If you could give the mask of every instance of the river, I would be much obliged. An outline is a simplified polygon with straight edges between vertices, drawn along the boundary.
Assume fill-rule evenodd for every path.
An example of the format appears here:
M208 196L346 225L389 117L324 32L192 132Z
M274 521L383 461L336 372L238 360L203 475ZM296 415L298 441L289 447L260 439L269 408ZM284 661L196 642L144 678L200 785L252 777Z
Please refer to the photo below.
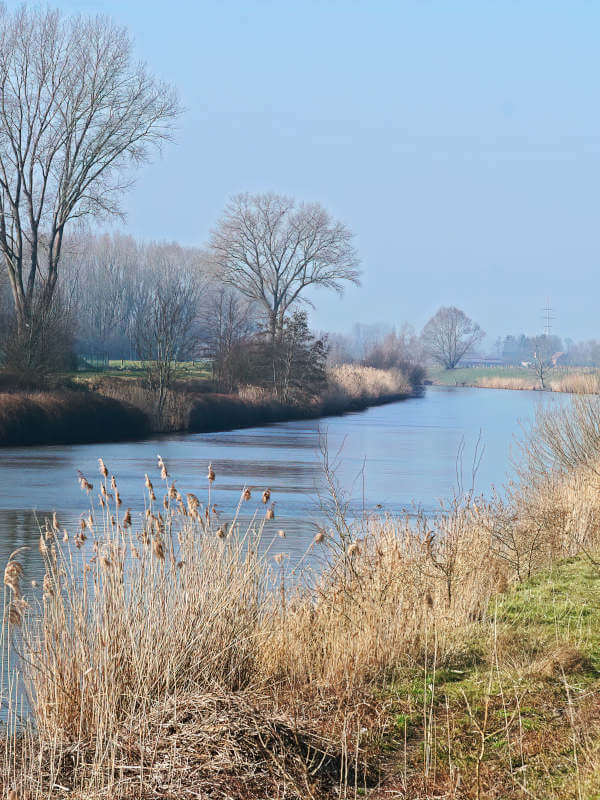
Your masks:
M98 457L102 457L117 479L124 504L134 512L143 509L144 472L160 485L155 455L161 454L181 493L193 491L203 500L206 496L208 463L212 462L216 475L212 497L225 520L237 503L244 485L256 489L245 509L256 508L263 488L270 487L275 505L275 519L267 525L286 532L285 548L293 560L305 551L322 517L316 495L325 490L319 443L326 436L331 460L338 456L337 478L351 498L353 509L380 507L393 514L418 506L427 512L432 510L457 487L457 455L464 440L463 468L465 484L470 485L473 455L479 435L484 449L476 480L476 490L501 489L509 473L515 435L532 418L539 403L564 403L569 396L534 392L429 386L425 396L338 417L281 423L263 427L208 434L182 434L141 441L84 445L0 449L0 564L4 564L10 552L21 545L32 545L21 557L28 578L40 576L40 558L37 550L38 522L56 509L61 525L74 525L90 504L77 483L77 470L81 470L91 482L98 484Z

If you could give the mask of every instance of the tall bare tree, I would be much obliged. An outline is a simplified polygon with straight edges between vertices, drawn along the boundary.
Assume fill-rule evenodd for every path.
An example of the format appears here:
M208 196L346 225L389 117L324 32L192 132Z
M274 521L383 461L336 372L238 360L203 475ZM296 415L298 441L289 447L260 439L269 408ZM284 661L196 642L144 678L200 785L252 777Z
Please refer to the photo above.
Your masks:
M309 287L325 287L341 293L346 282L359 283L358 258L352 242L353 234L343 223L333 220L327 211L317 203L297 203L291 198L270 193L266 194L240 194L231 199L211 236L210 247L211 254L222 275L222 280L262 307L273 342L283 328L285 315L294 304L300 301L308 302L304 291Z
M58 11L21 8L10 13L3 5L0 9L0 249L5 261L14 302L18 336L37 323L35 309L50 307L56 289L63 239L68 222L88 216L119 213L118 197L130 181L127 168L145 161L154 147L170 136L172 122L180 110L174 90L152 78L145 65L133 62L131 40L126 32L104 17L62 17Z
M435 361L448 369L454 369L464 355L484 338L485 332L461 310L455 307L441 307L425 326L422 332L422 341L427 354Z

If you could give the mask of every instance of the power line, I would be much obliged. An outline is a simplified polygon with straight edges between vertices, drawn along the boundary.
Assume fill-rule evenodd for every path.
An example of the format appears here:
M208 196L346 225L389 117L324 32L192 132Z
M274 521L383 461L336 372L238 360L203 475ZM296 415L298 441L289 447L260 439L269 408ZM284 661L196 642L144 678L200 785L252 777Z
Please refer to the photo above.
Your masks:
M549 336L551 332L552 323L555 319L554 310L550 305L550 301L549 298L546 298L546 303L542 310L542 319L544 323L544 335Z

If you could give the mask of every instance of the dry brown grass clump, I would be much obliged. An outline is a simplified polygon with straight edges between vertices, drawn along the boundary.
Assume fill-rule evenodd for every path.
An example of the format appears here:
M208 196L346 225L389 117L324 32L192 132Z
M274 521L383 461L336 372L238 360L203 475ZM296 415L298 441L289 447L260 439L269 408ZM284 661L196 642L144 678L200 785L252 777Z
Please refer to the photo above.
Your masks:
M167 391L164 410L160 422L156 417L156 395L142 380L136 379L114 378L104 378L92 384L93 391L100 395L129 404L141 410L151 422L153 429L168 432L180 431L187 429L190 412L193 402L193 394L185 388L174 388Z
M340 366L332 367L328 372L328 378L331 392L360 400L364 400L369 398L378 399L396 395L411 395L412 387L407 377L399 370L383 370L372 367L350 364L345 364Z
M39 392L14 392L0 394L0 445L25 445L69 442L74 443L143 436L148 430L147 418L134 405L85 391L58 390Z
M315 687L343 686L349 693L357 687L391 678L402 667L421 663L427 637L435 634L439 660L453 650L457 630L483 615L490 596L498 587L508 570L491 552L489 538L476 509L457 503L432 519L421 516L415 520L370 518L361 538L330 539L327 565L310 590L293 598L286 610L285 626L277 626L266 646L260 653L262 670L296 685L307 680Z
M568 374L561 377L551 379L549 385L551 390L557 392L564 392L578 394L599 394L600 386L599 376L597 372L591 373L584 373Z
M481 388L520 390L528 391L540 389L540 383L538 378L532 374L531 377L481 377L476 380L476 385Z

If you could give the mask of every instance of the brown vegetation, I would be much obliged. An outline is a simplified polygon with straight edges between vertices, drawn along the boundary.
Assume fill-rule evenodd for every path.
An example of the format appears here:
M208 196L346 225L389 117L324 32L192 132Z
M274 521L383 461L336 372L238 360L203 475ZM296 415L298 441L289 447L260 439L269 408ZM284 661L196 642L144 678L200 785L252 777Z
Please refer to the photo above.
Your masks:
M414 393L414 389L399 370L386 371L357 366L335 368L331 371L327 386L321 396L295 402L278 400L267 388L243 385L238 392L230 394L215 393L209 381L176 381L164 392L159 423L156 413L156 395L154 389L141 379L101 378L89 382L88 386L55 380L42 390L38 381L25 382L8 375L0 383L0 445L89 442L141 437L150 432L172 432L179 431L206 432L261 425L293 419L312 418L364 409L370 405L401 399Z
M598 393L599 385L597 374L581 373L567 374L547 380L544 390L578 394L589 394ZM509 376L494 376L490 377L480 376L475 377L473 382L466 381L463 385L470 385L483 388L533 391L542 390L539 378L533 373L528 376L519 377Z
M132 405L85 391L54 390L56 391L13 393L0 393L0 444L5 445L18 445L85 442L142 437L149 431L145 415Z

